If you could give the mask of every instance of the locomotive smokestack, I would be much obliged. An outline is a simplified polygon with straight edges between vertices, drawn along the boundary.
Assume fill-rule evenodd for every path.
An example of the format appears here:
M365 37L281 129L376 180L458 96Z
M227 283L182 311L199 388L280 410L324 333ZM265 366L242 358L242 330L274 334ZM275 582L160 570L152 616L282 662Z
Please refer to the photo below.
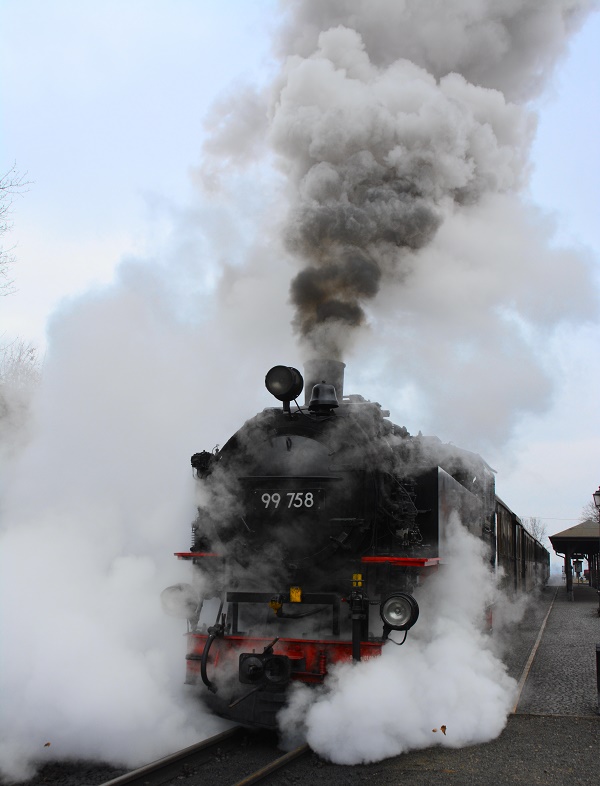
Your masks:
M308 406L310 401L313 388L316 384L323 382L334 386L335 388L338 400L341 404L343 397L344 375L345 363L336 360L328 359L313 359L306 362L304 366L305 389L305 405Z

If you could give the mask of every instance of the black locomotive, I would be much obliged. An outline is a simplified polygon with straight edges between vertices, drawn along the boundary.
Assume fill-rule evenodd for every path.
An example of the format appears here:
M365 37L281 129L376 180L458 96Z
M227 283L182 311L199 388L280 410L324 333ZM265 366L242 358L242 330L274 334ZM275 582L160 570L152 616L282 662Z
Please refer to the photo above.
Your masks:
M187 683L198 686L208 704L220 715L245 724L273 728L291 682L322 684L332 663L376 657L392 633L405 637L420 615L413 590L443 565L451 516L459 515L462 524L486 543L491 566L502 565L506 583L519 589L547 579L550 554L524 531L518 519L495 495L494 472L479 455L441 442L437 437L413 436L387 419L390 413L359 395L343 395L344 363L321 359L306 365L307 386L297 369L277 365L266 374L266 387L283 405L265 410L250 420L219 450L194 454L191 461L198 480L199 503L191 550L176 555L193 563L193 583L174 585L163 592L165 608L188 619ZM304 386L307 393L304 407L297 402Z

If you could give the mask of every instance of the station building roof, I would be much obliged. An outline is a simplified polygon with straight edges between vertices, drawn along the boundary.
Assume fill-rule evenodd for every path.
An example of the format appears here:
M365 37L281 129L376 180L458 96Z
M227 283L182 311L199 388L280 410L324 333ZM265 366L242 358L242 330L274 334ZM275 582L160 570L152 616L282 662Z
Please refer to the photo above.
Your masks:
M556 553L564 554L568 549L572 555L579 554L587 556L598 553L600 549L600 525L598 521L589 519L556 534L548 536Z

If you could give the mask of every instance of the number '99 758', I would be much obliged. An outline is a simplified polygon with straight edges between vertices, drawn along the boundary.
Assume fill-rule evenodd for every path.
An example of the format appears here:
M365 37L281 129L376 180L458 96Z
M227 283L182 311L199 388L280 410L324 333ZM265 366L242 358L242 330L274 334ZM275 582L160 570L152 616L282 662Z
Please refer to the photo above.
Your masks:
M281 507L290 508L310 508L314 506L315 502L314 492L309 491L292 492L282 493L276 492L272 493L266 492L262 494L261 499L265 509L276 509Z

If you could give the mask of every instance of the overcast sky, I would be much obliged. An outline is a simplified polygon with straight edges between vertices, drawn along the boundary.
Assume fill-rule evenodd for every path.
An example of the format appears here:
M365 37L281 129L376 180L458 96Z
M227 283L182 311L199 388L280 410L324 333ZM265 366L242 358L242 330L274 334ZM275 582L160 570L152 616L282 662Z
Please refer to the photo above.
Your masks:
M600 158L594 128L600 116L600 94L595 76L600 66L600 54L597 43L600 38L600 16L596 12L573 40L568 58L559 68L552 87L538 104L540 115L538 131L533 150L534 171L531 182L532 199L548 211L558 228L557 239L569 245L586 247L594 258L597 286L600 286L600 224L597 219L597 207L600 202ZM508 476L510 459L502 469L508 474L505 482L500 476L497 484L506 500L523 516L541 516L546 522L549 535L577 523L568 519L579 517L582 506L589 503L592 494L600 484L600 370L597 363L600 332L597 324L578 337L578 346L565 345L564 354L566 375L555 408L531 427L531 437L524 436L524 452L515 465L517 470ZM518 477L522 470L524 479Z
M27 193L15 201L13 235L18 263L14 269L17 291L0 303L2 334L27 338L45 350L47 320L63 300L110 281L118 264L126 255L150 256L172 229L173 215L194 203L193 170L200 163L204 119L212 103L238 81L264 82L274 66L268 44L275 2L196 0L107 0L100 4L59 0L0 0L0 171L6 171L14 163L30 182ZM543 517L551 534L573 524L600 483L599 330L597 323L564 336L556 351L558 383L551 409L523 420L518 440L489 459L498 471L498 492L519 515ZM596 130L600 124L600 99L598 90L600 19L596 13L572 40L570 51L542 99L538 100L539 124L534 148L531 199L548 211L548 220L556 222L556 242L586 247L595 260L596 284L600 291L600 228L596 212L600 199L600 168ZM392 411L392 418L415 431L422 427L403 412ZM274 362L301 362L293 358L276 358ZM377 379L368 395L376 396Z

